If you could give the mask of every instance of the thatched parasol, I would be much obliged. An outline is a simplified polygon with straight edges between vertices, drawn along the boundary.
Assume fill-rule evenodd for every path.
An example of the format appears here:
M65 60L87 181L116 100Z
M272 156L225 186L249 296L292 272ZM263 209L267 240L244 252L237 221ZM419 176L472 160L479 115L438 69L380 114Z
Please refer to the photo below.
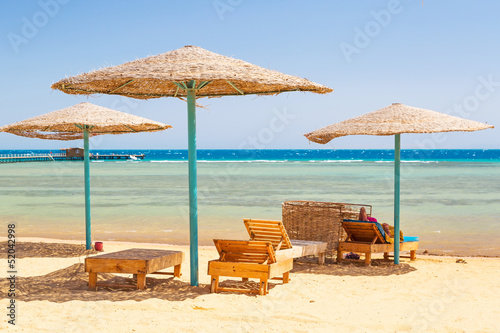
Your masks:
M76 105L8 125L0 128L0 131L7 132L21 136L44 139L61 140L70 140L83 139L85 125L89 126L89 136L93 136L105 134L119 134L145 132L162 131L172 126L158 122L85 102Z
M5 126L0 127L0 132L6 132L21 136L44 139L57 140L69 140L84 139L84 166L85 180L86 246L87 250L91 248L91 226L90 203L89 136L108 134L117 134L161 131L170 128L172 126L161 123L88 103L81 103L76 105Z
M460 118L429 110L404 105L400 103L395 103L384 108L319 129L305 135L307 139L316 143L325 144L335 138L350 135L377 135L382 136L395 135L395 179L394 202L394 219L395 235L399 235L400 223L400 134L405 133L427 133L461 131L474 131L492 128L494 126L470 120ZM395 237L395 245L394 260L395 264L399 264L399 237Z
M330 88L307 80L260 67L244 61L220 55L196 46L186 46L179 49L112 67L106 68L64 79L52 85L52 89L58 89L69 94L83 94L87 95L96 93L121 95L141 99L146 99L164 97L186 97L188 89L195 89L197 97L216 97L232 95L261 94L276 94L289 91L310 91L322 94L332 92Z
M196 108L195 101L197 97L219 97L223 96L256 94L260 95L275 94L292 91L308 91L323 94L333 91L332 89L310 81L263 68L244 61L220 55L195 46L186 46L180 49L133 61L117 66L106 68L64 79L52 85L52 89L58 89L69 94L82 94L87 95L96 93L127 96L139 99L146 99L164 97L187 97L188 109L188 141L190 220L190 255L191 285L198 286L198 240L197 207L196 144Z
M383 136L407 133L429 133L459 131L475 131L489 128L493 128L493 126L474 121L456 117L433 111L404 105L400 103L393 103L393 104L373 112L353 118L328 126L305 135L310 141L323 144L327 143L333 139L338 137L350 135L376 135Z

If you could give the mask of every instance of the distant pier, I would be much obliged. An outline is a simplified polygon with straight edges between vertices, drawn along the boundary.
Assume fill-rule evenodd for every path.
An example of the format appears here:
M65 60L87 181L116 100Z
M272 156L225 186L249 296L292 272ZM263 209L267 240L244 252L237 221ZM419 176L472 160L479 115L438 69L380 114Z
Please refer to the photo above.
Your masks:
M78 160L82 160L85 158L82 156L69 156L65 153L56 153L52 154L0 154L0 163L32 162L47 161L59 161ZM144 154L135 155L119 154L107 154L103 155L99 154L90 154L90 160L141 160L145 158Z

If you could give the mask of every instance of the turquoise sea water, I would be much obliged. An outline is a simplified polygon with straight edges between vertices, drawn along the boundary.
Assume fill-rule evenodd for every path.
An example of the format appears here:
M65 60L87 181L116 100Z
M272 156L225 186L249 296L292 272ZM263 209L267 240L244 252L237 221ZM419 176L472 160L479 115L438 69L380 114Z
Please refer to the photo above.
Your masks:
M379 221L391 223L393 219L393 166L391 151L334 151L316 153L309 151L256 151L250 152L213 150L202 152L198 166L199 208L199 231L200 245L211 245L214 238L247 238L242 218L281 219L281 202L289 200L310 200L372 204L373 214ZM401 227L406 235L418 235L421 241L420 248L439 253L500 256L500 150L484 151L423 151L406 158L401 167ZM91 163L91 191L93 240L110 240L188 244L188 190L187 163L183 157L186 151L144 151L147 157L145 161L96 161ZM83 162L40 162L0 164L0 218L2 224L17 223L18 236L45 237L84 240L84 207ZM425 158L414 157L420 154Z

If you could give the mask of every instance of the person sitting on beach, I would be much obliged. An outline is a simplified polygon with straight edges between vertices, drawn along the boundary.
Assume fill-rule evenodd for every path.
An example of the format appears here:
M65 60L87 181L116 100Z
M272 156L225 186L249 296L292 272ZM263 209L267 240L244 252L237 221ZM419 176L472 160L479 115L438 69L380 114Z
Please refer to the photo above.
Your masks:
M361 221L377 222L377 219L372 217L368 217L366 211L367 210L363 207L361 207L359 214L358 220Z
M389 243L394 243L394 240L393 235L395 234L394 227L386 223L382 223L383 230L385 231L385 240ZM367 216L366 209L363 207L361 207L358 219L359 221L378 222L376 218L370 217ZM401 230L400 233L400 241L404 240L403 232Z

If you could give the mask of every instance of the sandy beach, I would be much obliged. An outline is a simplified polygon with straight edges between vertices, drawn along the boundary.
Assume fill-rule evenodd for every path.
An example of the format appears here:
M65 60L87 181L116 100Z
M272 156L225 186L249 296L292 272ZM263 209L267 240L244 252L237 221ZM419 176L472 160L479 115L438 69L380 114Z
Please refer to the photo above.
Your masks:
M191 1L94 1L38 0L2 2L0 16L2 80L0 84L0 309L0 332L179 333L256 333L475 332L500 333L500 49L498 20L500 1L286 1L199 0Z
M500 328L497 320L500 316L500 258L464 257L465 263L457 263L458 258L419 255L416 261L403 260L399 266L377 259L369 268L356 263L337 265L327 258L327 265L321 266L308 259L295 261L290 283L284 285L279 282L270 283L270 293L265 296L229 293L210 294L207 261L218 257L215 247L200 247L200 286L192 287L189 283L189 248L185 246L108 242L104 242L105 253L132 248L146 248L180 250L186 253L181 278L153 275L147 278L147 290L101 288L96 292L87 290L88 275L84 271L84 256L68 257L62 254L68 251L64 244L82 244L77 242L48 239L24 238L17 241L38 243L44 249L49 242L53 253L35 251L17 260L16 295L16 327L3 320L2 329L23 332L94 332L98 330L112 332L161 332L167 330L189 332L395 332L499 332ZM131 275L100 274L98 279L130 284ZM4 280L0 283L3 309L7 313L9 283ZM222 285L235 287L241 285L242 281L222 279ZM7 268L7 259L1 259L2 266ZM35 255L45 257L27 257Z

